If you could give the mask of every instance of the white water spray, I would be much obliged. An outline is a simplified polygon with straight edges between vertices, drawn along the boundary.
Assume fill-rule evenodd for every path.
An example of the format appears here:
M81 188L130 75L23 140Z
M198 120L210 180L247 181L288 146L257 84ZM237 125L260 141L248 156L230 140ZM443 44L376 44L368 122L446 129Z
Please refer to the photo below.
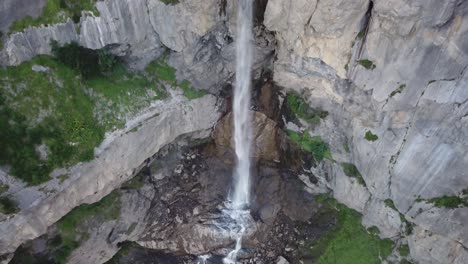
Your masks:
M236 246L223 261L225 263L236 263L237 258L237 254L241 248L242 238L246 228L246 222L243 217L248 211L250 200L250 168L251 136L252 132L250 110L250 95L251 73L253 58L252 46L250 42L252 38L253 18L253 0L239 0L237 27L237 41L236 84L234 94L233 113L234 111L234 129L235 149L237 161L234 173L234 189L230 198L230 215L240 227L236 237Z

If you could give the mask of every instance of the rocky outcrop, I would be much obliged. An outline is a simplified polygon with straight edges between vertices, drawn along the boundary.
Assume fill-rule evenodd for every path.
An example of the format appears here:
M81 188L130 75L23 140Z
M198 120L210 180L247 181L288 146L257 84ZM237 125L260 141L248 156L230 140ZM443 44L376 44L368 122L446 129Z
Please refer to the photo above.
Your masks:
M98 151L98 155L93 161L76 165L67 172L71 175L63 184L57 186L57 180L46 183L42 186L26 188L16 193L15 196L26 196L37 191L36 188L54 189L47 198L35 200L28 208L24 208L20 213L0 224L0 254L13 252L21 243L35 238L45 233L48 227L57 221L75 207L84 203L93 203L99 200L126 181L157 152L164 146L175 140L178 136L191 133L202 132L198 137L206 137L220 115L218 111L219 106L216 97L208 95L199 99L188 101L167 102L159 107L144 114L140 120L124 131L117 131L106 140Z
M303 91L312 105L321 107L331 113L330 120L311 130L315 134L320 135L330 143L333 156L338 162L354 162L365 179L366 187L356 183L342 174L340 166L332 164L333 175L331 185L336 198L351 207L364 213L364 223L379 226L383 236L392 237L402 232L398 213L404 214L405 218L426 230L452 242L441 245L446 252L452 251L451 247L460 243L466 248L467 226L461 223L466 222L468 208L450 209L439 209L429 204L421 205L415 201L418 197L427 199L447 195L456 196L468 187L468 178L466 174L468 146L465 139L468 132L466 115L468 94L467 89L468 44L466 38L468 21L466 1L413 1L409 3L401 0L383 1L280 1L270 0L266 9L265 24L269 30L276 31L279 49L274 68L274 80L285 88ZM444 259L434 257L430 261L415 252L420 252L422 244L410 243L412 257L425 263L463 263L462 259L468 254L466 250L455 250L456 254ZM377 141L367 141L364 136L368 130L379 137ZM394 210L383 203L387 198L395 203ZM343 149L343 144L349 144L351 150L349 154Z
M98 18L88 11L84 13L78 25L69 20L66 24L68 28L53 25L27 29L25 33L15 33L7 40L4 51L7 60L2 63L6 65L16 65L39 54L50 54L49 43L51 39L65 43L73 41L79 42L82 46L93 49L98 49L108 46L118 46L117 52L135 59L146 60L154 59L160 53L163 45L172 50L179 52L208 31L219 20L218 7L215 0L209 2L203 1L194 1L186 2L176 5L167 5L158 0L141 0L135 1L123 0L111 1L97 1L96 7L100 14ZM38 34L42 38L37 38ZM35 45L27 45L31 43Z
M275 122L262 113L258 112L253 112L253 119L252 123L254 124L252 142L253 142L252 155L255 159L272 162L279 162L281 158L281 143L284 139L285 135L279 128ZM226 152L233 152L234 148L233 125L233 113L230 112L218 122L213 133L213 137L217 147L219 155L222 156Z
M95 17L90 11L84 11L80 21L77 25L70 18L66 23L60 24L28 28L23 32L11 34L5 41L4 48L0 53L0 65L17 65L32 58L38 54L51 54L50 40L55 40L61 43L77 42L82 46L93 49L107 48L117 55L122 56L132 68L142 69L150 62L158 57L167 49L174 51L168 62L177 69L179 78L190 80L195 87L216 92L234 75L235 47L234 43L237 11L237 5L230 2L224 7L216 0L210 0L182 1L177 5L166 4L159 0L106 0L95 3L100 15ZM275 45L274 36L265 31L263 26L258 26L256 30L255 47L255 68L259 69L272 57Z
M44 6L47 0L3 0L0 4L0 32L6 33L13 22L28 16L34 18L38 17L41 13Z

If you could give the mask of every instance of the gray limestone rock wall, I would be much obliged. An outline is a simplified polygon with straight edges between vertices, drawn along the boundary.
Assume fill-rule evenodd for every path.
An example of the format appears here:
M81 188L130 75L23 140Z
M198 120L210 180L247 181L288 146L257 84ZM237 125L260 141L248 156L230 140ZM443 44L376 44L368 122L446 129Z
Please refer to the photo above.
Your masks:
M5 33L13 22L23 18L29 16L34 18L40 15L45 4L47 0L2 0L0 4L0 31Z
M468 244L468 208L442 209L423 202L417 202L417 198L428 199L445 195L456 196L468 187L468 147L466 139L468 135L468 120L466 114L468 110L467 68L468 64L468 3L464 1L404 1L400 0L350 1L331 0L325 1L284 1L270 0L266 9L265 26L276 33L279 49L274 67L275 81L286 88L305 92L310 103L315 107L321 107L330 112L330 120L311 130L313 134L320 135L330 143L333 156L337 162L353 162L362 174L367 186L362 186L343 174L339 165L330 165L333 176L330 185L337 199L364 214L363 223L368 226L377 225L385 237L403 236L401 229L405 226L399 219L398 212L419 228L412 238L424 232L442 237L447 244L428 238L409 242L413 258L424 263L465 263L468 255L466 248ZM363 137L368 130L377 135L379 140L369 141ZM397 212L382 202L387 199L394 201ZM349 154L343 149L343 144L349 144L351 150ZM431 249L440 246L445 248L436 251ZM441 254L444 250L454 254Z

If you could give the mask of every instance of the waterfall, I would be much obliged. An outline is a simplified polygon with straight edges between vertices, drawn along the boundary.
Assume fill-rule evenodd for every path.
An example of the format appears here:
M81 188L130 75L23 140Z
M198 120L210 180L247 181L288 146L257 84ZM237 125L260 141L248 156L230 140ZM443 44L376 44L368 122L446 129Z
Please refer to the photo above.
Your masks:
M253 48L251 44L253 23L253 0L239 0L237 25L236 82L234 93L233 111L234 113L234 130L235 150L237 161L234 173L234 188L230 198L230 215L236 222L240 228L236 236L236 245L234 250L230 252L224 260L224 263L236 263L237 253L241 248L242 238L246 228L246 223L243 216L250 211L248 211L250 200L250 170L251 134L252 134L250 110L250 96L251 74L253 59Z
M234 114L234 128L235 150L237 161L234 174L235 182L234 192L231 198L233 205L235 209L240 209L248 207L250 200L250 164L251 136L250 97L251 72L253 56L252 47L250 42L252 38L252 0L239 0L237 43L236 82L234 94L233 110Z

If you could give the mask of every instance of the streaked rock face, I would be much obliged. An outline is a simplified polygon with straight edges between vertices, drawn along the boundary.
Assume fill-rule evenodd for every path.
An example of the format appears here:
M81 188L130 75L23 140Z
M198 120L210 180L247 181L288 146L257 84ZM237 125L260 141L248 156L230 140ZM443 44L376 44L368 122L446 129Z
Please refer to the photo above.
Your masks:
M21 19L28 16L35 18L40 15L45 4L47 0L3 0L0 4L0 31L6 33L8 29L14 21Z
M381 202L386 199L393 200L397 210L426 232L433 233L448 243L440 243L433 239L410 243L412 258L427 263L462 263L468 252L458 249L457 242L467 247L468 229L463 223L467 221L468 208L450 209L440 209L428 204L415 202L418 197L426 199L446 195L458 195L468 187L467 165L468 147L466 140L468 132L467 106L468 92L467 86L468 44L466 36L468 29L468 4L464 1L372 1L372 7L369 1L282 1L270 0L266 9L265 24L269 30L276 31L279 43L278 60L275 64L275 81L286 88L307 91L309 102L330 111L332 120L311 131L325 138L331 145L333 157L338 161L351 162L356 165L366 181L367 188L352 182L343 175L339 166L332 165L334 196L349 206L364 213L363 223L369 226L377 225L384 236L391 237L401 232L399 219L395 220L396 212ZM442 257L436 253L426 254L428 249L436 244L453 253ZM380 138L374 142L367 141L364 137L365 131L371 131ZM366 59L377 66L373 69L367 69L357 62ZM349 143L351 150L350 155L343 150L343 143Z

